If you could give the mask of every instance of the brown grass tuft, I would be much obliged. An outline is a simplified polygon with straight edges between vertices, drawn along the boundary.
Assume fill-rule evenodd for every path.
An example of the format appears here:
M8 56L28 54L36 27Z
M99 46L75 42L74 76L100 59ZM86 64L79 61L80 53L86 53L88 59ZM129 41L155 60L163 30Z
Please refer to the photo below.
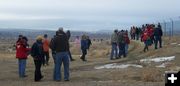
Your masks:
M141 77L142 81L149 82L155 82L162 81L162 73L157 69L159 68L144 68L142 71L142 76Z

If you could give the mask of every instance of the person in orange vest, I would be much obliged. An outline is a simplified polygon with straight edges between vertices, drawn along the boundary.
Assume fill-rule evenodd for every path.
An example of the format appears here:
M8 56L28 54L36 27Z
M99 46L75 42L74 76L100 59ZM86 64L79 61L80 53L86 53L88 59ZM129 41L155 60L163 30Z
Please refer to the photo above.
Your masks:
M49 65L49 43L50 43L48 39L48 35L46 33L44 36L43 44L44 58L43 65L46 65L44 64Z

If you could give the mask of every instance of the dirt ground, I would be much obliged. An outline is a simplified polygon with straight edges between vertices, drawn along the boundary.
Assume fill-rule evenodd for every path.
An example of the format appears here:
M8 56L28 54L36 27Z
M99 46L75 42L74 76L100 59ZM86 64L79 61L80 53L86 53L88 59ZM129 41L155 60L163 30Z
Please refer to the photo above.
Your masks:
M107 41L100 43L95 42L92 46L87 57L88 62L83 62L79 59L80 51L76 50L75 46L71 46L71 50L73 55L73 58L75 58L75 61L71 62L70 65L70 81L68 82L60 81L62 82L57 82L53 81L53 70L54 64L52 58L50 58L50 64L51 65L42 67L42 72L44 76L44 79L40 82L35 82L33 81L34 75L34 64L32 59L29 55L29 57L27 61L27 66L26 73L29 77L22 79L18 77L18 70L17 59L15 59L15 54L14 52L10 52L0 51L0 86L164 86L165 82L164 81L164 72L167 71L171 70L175 70L179 71L180 69L180 44L180 39L177 37L172 38L174 39L169 40L168 38L164 38L163 48L156 50L154 50L154 46L150 46L149 52L145 52L147 53L142 52L144 44L139 41L131 41L128 57L120 59L111 61L109 59L110 50L111 47ZM138 60L146 58L164 57L162 56L164 56L176 56L175 60L168 62L168 66L164 68L159 68L155 67L156 63L142 63ZM96 66L99 66L107 64L111 64L112 63L125 64L129 63L130 64L138 64L143 66L143 68L139 68L131 67L120 69L117 68L113 69L95 69ZM0 46L5 46L1 44L0 44ZM177 44L172 44L172 43L176 43Z

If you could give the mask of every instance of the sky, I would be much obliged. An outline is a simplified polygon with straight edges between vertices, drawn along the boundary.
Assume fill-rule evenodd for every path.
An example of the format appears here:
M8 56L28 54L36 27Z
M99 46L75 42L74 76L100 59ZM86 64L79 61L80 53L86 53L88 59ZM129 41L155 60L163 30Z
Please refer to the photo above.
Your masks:
M29 29L42 29L55 30L59 28L57 27L64 27L65 29L85 31L111 30L114 29L128 29L130 26L135 25L140 25L146 23L155 23L160 22L164 20L168 20L170 18L175 18L179 16L180 16L180 0L0 0L0 28L6 28Z

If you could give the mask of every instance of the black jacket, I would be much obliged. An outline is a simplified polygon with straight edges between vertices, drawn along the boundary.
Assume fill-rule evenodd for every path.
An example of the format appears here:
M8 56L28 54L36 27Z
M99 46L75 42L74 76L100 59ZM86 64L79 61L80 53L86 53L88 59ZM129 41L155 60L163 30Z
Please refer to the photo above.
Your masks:
M58 53L59 52L67 52L69 49L68 37L67 36L63 31L60 31L54 39L54 46L56 46L54 50Z
M39 41L38 41L34 43L31 49L31 55L34 59L39 60L43 60L43 43Z
M157 27L159 28L155 28L154 32L154 36L163 36L163 32L161 28L162 27Z

